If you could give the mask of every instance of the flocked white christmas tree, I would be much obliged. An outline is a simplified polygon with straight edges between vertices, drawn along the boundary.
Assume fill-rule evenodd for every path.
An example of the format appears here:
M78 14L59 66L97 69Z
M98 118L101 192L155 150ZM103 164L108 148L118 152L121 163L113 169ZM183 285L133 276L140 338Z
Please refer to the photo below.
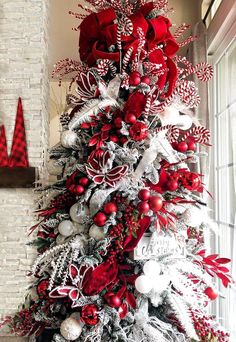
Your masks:
M50 156L62 169L62 180L43 189L39 205L47 200L46 206L38 211L39 219L37 239L32 242L37 246L39 255L32 268L32 274L37 278L31 286L37 290L38 298L29 297L27 305L8 321L14 333L38 336L47 327L61 330L54 337L54 342L77 341L127 341L165 342L170 341L228 341L228 334L207 312L207 304L218 296L212 283L217 276L226 288L231 281L229 271L225 266L230 260L214 255L207 255L204 246L204 231L211 228L202 194L205 190L201 174L189 171L202 155L197 152L199 144L210 145L210 134L206 128L195 125L191 116L186 113L199 104L200 100L196 86L190 79L193 73L202 81L208 81L213 73L210 65L203 63L194 66L184 58L177 55L179 48L193 41L193 36L180 43L180 39L189 26L183 24L174 32L170 30L171 24L167 16L169 11L165 0L151 2L143 0L89 0L90 7L83 8L87 15L70 13L82 21L80 27L80 62L68 59L58 62L54 74L62 78L73 71L71 91L67 97L67 108L61 116L62 131L61 144L52 149Z

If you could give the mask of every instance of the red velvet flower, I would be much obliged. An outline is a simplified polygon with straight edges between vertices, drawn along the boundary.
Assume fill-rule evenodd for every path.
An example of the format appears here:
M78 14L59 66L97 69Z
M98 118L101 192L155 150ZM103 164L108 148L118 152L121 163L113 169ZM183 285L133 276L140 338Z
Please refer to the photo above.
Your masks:
M202 185L201 180L198 174L190 172L185 172L182 177L181 180L183 187L191 191L195 191L202 192Z
M130 136L133 140L137 141L141 141L148 137L148 128L144 123L139 121L140 122L137 122L133 125L131 126L129 130Z
M98 308L94 304L90 304L88 305L87 305L82 308L81 317L81 321L86 324L88 325L95 326L98 322L99 321L98 314Z
M137 92L132 93L129 97L126 103L124 108L124 112L125 114L129 113L133 113L138 119L140 117L145 108L146 102L146 98L144 94L137 91Z

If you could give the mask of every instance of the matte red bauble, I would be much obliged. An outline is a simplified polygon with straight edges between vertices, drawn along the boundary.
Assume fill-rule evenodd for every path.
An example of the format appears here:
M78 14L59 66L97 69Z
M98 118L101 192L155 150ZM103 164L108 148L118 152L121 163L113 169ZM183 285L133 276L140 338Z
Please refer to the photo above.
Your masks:
M76 185L75 188L75 193L78 195L82 195L83 194L85 190L83 186L81 185Z
M137 119L134 113L127 113L125 116L125 122L129 124L134 124L137 120Z
M119 308L121 306L122 302L119 296L118 296L113 293L107 293L104 297L108 304L110 306L114 308Z
M138 196L141 201L147 201L150 197L150 191L147 189L143 189L139 191Z
M83 186L87 186L89 182L89 179L87 177L83 177L79 179L79 184Z
M115 118L114 123L115 127L119 129L122 128L122 119L120 117L116 117L118 118Z
M188 149L188 144L185 142L179 142L177 146L177 150L182 153L186 152Z
M116 204L112 202L107 202L109 203L106 203L103 209L105 213L109 215L113 213L117 212L118 209Z
M107 218L105 214L101 212L99 212L94 216L93 221L98 227L101 227L105 225Z
M151 196L149 200L150 209L154 212L158 212L162 207L163 206L163 202L161 198L158 196Z
M218 293L212 288L211 287L207 287L204 292L209 298L210 300L214 300L218 297Z
M188 150L195 151L196 149L196 143L193 141L189 141L188 144Z
M135 71L136 72L132 72L130 75L130 85L133 86L138 86L141 82L141 77L140 73Z
M177 181L175 180L171 180L167 182L167 189L170 191L176 191L178 189L179 185Z
M137 208L140 214L147 214L149 212L150 208L149 204L147 203L149 202L142 202L138 203L138 204Z
M110 137L110 141L115 142L113 143L117 143L119 140L117 136L115 135L111 135Z
M149 85L150 85L151 81L150 77L146 76L144 76L141 78L141 82L146 84Z

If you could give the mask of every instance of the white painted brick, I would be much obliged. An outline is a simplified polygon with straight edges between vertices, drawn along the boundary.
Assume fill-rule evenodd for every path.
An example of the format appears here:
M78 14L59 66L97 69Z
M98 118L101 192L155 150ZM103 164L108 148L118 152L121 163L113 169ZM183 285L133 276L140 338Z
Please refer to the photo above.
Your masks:
M0 23L1 38L0 43L0 106L7 132L8 150L10 151L15 119L18 96L22 96L26 126L26 131L30 164L40 168L41 179L46 177L46 169L45 165L46 157L48 129L48 101L47 58L48 54L47 37L49 0L1 0ZM35 196L32 189L28 190L20 189L0 189L0 314L0 320L6 315L13 313L23 301L30 278L26 276L36 255L35 250L24 244L29 241L28 230L35 222L35 217L33 213L35 201ZM0 342L14 341L15 342L26 341L26 339L7 339L8 330L0 330Z

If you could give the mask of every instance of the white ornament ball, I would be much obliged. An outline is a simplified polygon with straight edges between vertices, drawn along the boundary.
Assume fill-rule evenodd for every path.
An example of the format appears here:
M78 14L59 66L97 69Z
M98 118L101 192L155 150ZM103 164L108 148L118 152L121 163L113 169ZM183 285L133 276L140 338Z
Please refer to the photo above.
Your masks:
M170 279L169 275L161 274L163 275L159 275L155 282L153 286L153 290L157 293L160 294L164 291L166 290L169 285L170 281Z
M65 241L66 237L61 235L62 234L59 234L56 239L57 246L58 245L63 244Z
M63 221L59 224L58 229L59 232L62 236L67 237L72 235L74 231L73 224L70 220L65 220Z
M77 204L76 202L70 209L70 216L72 220L73 221L77 223L83 224L83 219L84 221L85 216L89 215L89 208L85 205Z
M73 222L74 230L76 234L85 232L85 226L84 224L80 224L76 222Z
M150 278L145 275L142 275L138 277L135 282L135 286L137 291L143 294L147 294L151 291L153 287L153 283Z
M49 160L47 164L47 169L50 175L55 176L61 175L63 170L63 167L59 165L58 165L56 161L52 159L49 159Z
M194 228L198 228L202 223L204 220L204 211L201 210L196 207L191 207L185 211L181 217L181 220L187 225Z
M62 146L66 148L70 148L76 145L78 138L77 134L73 131L67 130L61 133L61 142Z
M102 227L99 227L95 225L92 225L89 231L89 236L93 238L97 241L103 240L105 238L105 234Z
M161 267L159 263L154 260L149 260L144 264L143 271L145 275L152 279L156 279L158 275L159 275L161 271Z
M77 339L81 335L82 331L82 327L81 322L72 317L69 317L63 321L60 327L60 332L63 337L67 340L73 341Z

